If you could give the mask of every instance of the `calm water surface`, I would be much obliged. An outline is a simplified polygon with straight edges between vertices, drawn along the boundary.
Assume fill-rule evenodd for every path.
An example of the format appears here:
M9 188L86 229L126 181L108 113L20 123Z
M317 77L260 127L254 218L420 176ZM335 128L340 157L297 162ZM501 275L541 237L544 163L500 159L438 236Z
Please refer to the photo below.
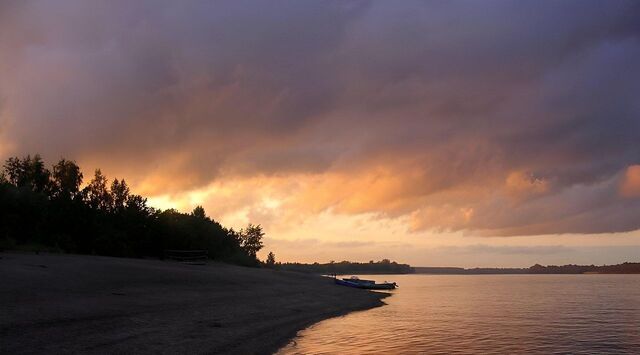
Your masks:
M278 353L283 354L359 354L363 353L426 354L640 354L640 275L490 275L484 276L389 275L383 276L361 276L380 281L387 279L395 281L401 286L385 302L389 305L366 311L353 313L319 323L299 333L297 338Z

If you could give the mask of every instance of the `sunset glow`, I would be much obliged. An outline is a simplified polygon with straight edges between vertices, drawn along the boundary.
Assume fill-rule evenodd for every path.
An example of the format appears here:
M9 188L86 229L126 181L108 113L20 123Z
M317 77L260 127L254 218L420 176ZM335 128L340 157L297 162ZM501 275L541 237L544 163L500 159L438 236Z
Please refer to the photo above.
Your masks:
M88 178L97 167L110 178L125 178L134 192L148 197L151 207L189 211L201 204L210 217L237 230L250 222L263 225L266 236L260 259L272 250L281 261L377 260L387 258L419 266L527 266L537 263L617 263L640 256L640 41L637 2L527 2L505 7L494 1L446 2L281 2L273 3L149 1L12 1L0 3L0 154L5 157L39 153L49 162L63 157L77 161Z

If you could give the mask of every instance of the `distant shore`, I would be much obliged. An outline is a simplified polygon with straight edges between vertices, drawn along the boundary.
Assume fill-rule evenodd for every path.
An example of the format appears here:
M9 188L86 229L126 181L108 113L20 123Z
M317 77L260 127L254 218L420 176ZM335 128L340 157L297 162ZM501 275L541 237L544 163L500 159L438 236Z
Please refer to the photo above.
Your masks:
M163 261L75 255L44 255L0 253L0 315L0 340L3 352L15 354L32 353L212 353L267 354L276 351L294 337L297 331L324 319L383 305L384 294L333 285L330 279L290 272L248 268L214 263L198 266Z
M457 267L412 267L413 273L420 274L440 274L463 275L509 274L640 274L640 263L636 262L623 262L625 263L610 265L579 265L571 264L558 266L554 265L543 266L538 264L532 266L528 268L468 268L468 269Z

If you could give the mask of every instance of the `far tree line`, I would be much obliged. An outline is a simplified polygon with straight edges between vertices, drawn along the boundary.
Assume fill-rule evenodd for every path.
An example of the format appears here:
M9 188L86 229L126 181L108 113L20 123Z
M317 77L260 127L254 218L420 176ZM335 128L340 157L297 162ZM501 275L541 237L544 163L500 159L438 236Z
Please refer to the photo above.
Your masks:
M109 181L99 168L86 186L82 187L84 177L79 166L72 160L62 159L48 169L39 154L22 158L14 157L7 159L0 174L0 249L27 248L74 253L134 257L162 257L166 249L195 249L206 250L210 258L226 262L250 266L260 265L256 255L262 249L264 233L260 225L251 224L238 231L223 226L208 216L202 207L198 206L190 213L181 213L174 209L160 210L147 206L147 199L131 192L125 179L116 179Z
M276 263L274 258L274 267L283 270L319 274L404 274L413 273L412 267L407 264L402 264L386 259L379 261L371 261L362 263L345 261L338 262L332 261L328 263L314 263L310 264L300 263Z
M640 274L640 263L636 262L625 262L621 264L609 265L579 265L571 264L558 266L554 265L545 266L536 264L528 268L471 268L449 267L413 267L414 272L420 274L448 274L471 275L506 274L587 274L591 273L608 274Z

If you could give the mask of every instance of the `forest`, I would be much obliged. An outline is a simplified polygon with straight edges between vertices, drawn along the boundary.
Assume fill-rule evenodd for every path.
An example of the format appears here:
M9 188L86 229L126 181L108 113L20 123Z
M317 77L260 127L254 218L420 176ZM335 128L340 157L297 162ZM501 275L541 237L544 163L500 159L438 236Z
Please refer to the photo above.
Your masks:
M383 260L375 262L373 260L366 263L352 262L347 261L324 263L314 263L310 264L298 263L280 263L276 264L276 268L284 270L320 274L381 274L405 274L412 273L413 269L410 265L397 263L384 258Z
M260 264L255 254L263 247L262 241L264 234L260 225L250 224L238 231L225 227L206 215L205 209L198 205L191 213L182 213L173 209L161 210L148 206L147 199L131 192L125 179L116 179L109 181L99 168L87 184L83 185L83 172L73 160L61 159L49 169L38 154L22 158L14 157L7 159L0 174L0 250L11 249L129 257L163 257L166 250L206 250L208 257L215 260L247 266L256 266Z

